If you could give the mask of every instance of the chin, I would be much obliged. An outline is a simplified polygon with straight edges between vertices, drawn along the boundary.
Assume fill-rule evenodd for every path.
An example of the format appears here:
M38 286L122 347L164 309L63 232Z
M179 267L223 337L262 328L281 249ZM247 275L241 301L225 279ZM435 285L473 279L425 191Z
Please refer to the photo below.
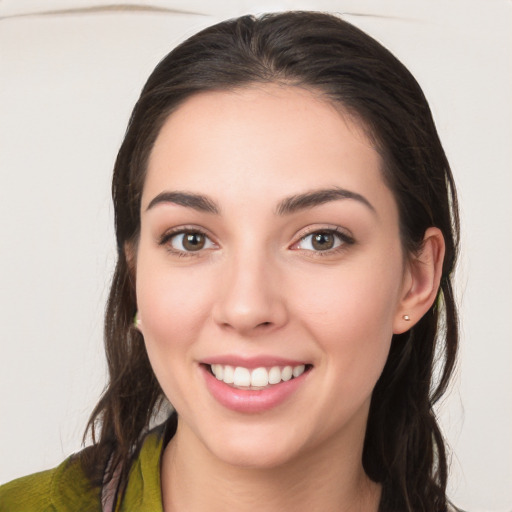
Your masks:
M273 469L287 464L293 457L289 450L285 450L279 443L265 443L258 445L251 442L250 445L239 443L231 443L223 447L219 452L214 454L223 462L231 466L249 469L259 470L264 470Z
M252 469L271 469L280 467L300 458L306 452L309 445L307 433L290 428L289 424L285 425L270 425L263 422L257 422L260 424L246 425L239 425L222 428L216 433L208 432L203 439L203 444L214 457L226 464L236 467Z

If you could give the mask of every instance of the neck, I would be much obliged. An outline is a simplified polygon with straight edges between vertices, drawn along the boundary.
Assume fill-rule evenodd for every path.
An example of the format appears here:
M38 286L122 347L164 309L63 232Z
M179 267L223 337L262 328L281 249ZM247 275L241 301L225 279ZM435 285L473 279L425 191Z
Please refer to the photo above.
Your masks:
M314 512L377 512L381 493L380 485L373 482L366 476L361 463L361 450L345 449L341 446L333 447L332 443L314 450L284 464L269 468L257 468L234 466L216 458L186 430L178 427L178 431L165 450L162 463L162 487L164 512L223 512L230 509L239 512L252 512L262 510L269 512L280 512L287 510Z

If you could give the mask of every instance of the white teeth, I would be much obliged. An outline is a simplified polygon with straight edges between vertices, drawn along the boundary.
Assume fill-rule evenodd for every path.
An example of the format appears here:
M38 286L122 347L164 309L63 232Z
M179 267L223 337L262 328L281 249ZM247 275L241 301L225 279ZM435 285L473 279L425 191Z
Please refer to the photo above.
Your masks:
M223 380L224 372L224 368L222 365L216 364L214 365L212 365L212 371L215 376L218 380Z
M270 369L268 377L268 383L271 384L276 384L280 382L281 380L281 370L279 367L275 366Z
M255 368L251 373L251 386L256 387L264 387L268 385L269 381L269 375L268 371L264 368Z
M264 388L270 385L274 385L284 381L289 381L292 377L297 378L303 374L305 370L305 365L279 367L275 366L270 368L260 367L250 370L246 368L219 364L211 364L211 370L215 377L227 384L232 384L237 387L243 387Z
M301 365L293 368L292 375L293 373L293 377L298 377L304 373L305 369L305 365Z
M293 374L293 370L291 366L287 366L283 368L282 373L282 377L281 377L283 381L286 381L290 380Z
M233 384L236 386L240 386L247 387L251 385L251 376L250 371L246 368L240 367L236 367L234 371Z
M234 382L234 369L232 366L226 365L224 368L223 381L228 384L230 384Z

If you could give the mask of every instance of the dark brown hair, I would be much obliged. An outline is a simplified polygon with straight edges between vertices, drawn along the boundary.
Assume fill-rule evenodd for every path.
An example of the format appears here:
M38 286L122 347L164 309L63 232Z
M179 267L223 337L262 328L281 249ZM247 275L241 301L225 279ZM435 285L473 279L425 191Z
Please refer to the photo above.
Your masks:
M159 405L164 398L150 365L141 334L130 326L137 308L133 279L124 249L137 241L140 227L140 202L148 157L164 120L187 98L204 91L228 90L254 83L282 83L316 91L361 122L382 155L384 177L393 192L399 208L402 243L407 253L412 254L420 249L425 230L434 225L442 231L446 245L442 279L437 301L418 323L406 333L394 336L386 365L373 393L363 453L363 465L369 477L384 485L380 511L446 511L447 456L433 407L445 390L454 366L457 349L457 315L451 281L458 245L458 217L456 195L452 176L425 97L413 76L390 52L362 31L333 15L309 12L289 12L258 17L247 16L217 24L188 39L165 57L150 76L133 111L114 169L113 188L118 257L105 317L105 342L110 378L107 388L91 416L88 426L95 442L83 462L92 479L101 479L107 459L111 468L122 467L121 482L125 482L130 460Z

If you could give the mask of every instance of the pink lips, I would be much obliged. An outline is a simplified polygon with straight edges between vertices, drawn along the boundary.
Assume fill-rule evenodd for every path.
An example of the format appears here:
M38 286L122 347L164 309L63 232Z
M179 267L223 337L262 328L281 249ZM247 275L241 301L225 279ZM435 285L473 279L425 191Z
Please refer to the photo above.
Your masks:
M307 377L308 371L298 377L285 382L283 381L260 390L244 389L238 389L219 380L210 372L208 365L219 364L244 367L250 369L261 367L283 366L297 366L305 363L298 361L270 357L259 357L247 359L231 356L207 358L200 366L207 387L212 396L223 406L236 412L245 413L260 413L276 407L286 401L304 382Z

